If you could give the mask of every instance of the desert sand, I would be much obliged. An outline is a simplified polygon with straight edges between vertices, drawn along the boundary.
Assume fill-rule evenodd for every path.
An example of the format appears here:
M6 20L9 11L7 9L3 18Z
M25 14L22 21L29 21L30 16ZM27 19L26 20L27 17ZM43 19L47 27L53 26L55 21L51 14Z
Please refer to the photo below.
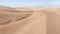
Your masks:
M59 23L60 25L59 21L60 23L59 16L60 18L59 12L59 8L22 8L24 9L18 8L14 8L8 7L0 6L0 34L60 34L60 27Z

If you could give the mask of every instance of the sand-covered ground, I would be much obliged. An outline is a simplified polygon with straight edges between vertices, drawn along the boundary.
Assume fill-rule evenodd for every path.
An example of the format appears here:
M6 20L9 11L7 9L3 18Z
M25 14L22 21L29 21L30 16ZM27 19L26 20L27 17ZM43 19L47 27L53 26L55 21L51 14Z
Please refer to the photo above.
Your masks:
M60 8L56 8L52 7L53 8L49 7L51 8L14 8L8 7L0 6L0 34L60 34Z

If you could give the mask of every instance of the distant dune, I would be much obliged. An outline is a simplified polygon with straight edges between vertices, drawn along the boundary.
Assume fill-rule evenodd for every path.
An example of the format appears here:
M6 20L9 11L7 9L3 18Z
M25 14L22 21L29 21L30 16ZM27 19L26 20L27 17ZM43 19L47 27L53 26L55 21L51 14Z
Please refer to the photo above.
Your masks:
M0 34L60 34L60 8L54 7L46 8L48 7L44 8L15 8L4 6L0 6Z

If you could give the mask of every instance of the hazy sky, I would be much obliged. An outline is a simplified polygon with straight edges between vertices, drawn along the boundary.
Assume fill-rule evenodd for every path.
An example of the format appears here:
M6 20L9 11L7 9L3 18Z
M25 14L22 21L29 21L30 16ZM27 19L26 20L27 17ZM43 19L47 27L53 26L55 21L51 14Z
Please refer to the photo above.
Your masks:
M60 4L60 0L0 0L0 5L10 6L15 7L29 7L42 6L59 6Z

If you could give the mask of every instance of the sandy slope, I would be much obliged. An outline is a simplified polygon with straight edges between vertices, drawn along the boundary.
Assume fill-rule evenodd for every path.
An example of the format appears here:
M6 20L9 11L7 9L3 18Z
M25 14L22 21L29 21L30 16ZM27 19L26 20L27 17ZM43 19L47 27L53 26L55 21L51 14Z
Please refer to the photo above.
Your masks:
M60 34L60 11L58 10L53 10L56 12L52 12L47 14L47 34Z
M19 15L11 14L10 13L8 14L8 13L4 14L3 12L2 14L0 13L1 15L0 15L1 17L3 16L3 18L0 18L0 22L1 24L0 24L0 34L44 34L44 24L46 19L46 15L42 13L40 13L39 11L38 12L33 12L33 13L31 13L29 12L29 14L28 13L25 14L25 13L22 12L22 14L18 14ZM3 15L2 14L3 14ZM2 16L1 15L2 15ZM13 17L12 17L13 16Z
M7 7L2 7L3 9L1 10L0 8L0 34L45 34L46 31L45 30L46 26L45 28L46 20L46 14L40 11L35 10L37 11L30 9L26 9L25 11L14 9L8 8L8 9L7 11ZM6 9L4 9L4 8L5 8Z
M60 13L59 8L28 8L24 9L26 8L22 9L21 8L19 9L20 8L16 9L17 8L4 7L0 6L0 34L60 34L60 22L59 24L60 20L59 17L60 17L59 13L60 15L59 11Z

